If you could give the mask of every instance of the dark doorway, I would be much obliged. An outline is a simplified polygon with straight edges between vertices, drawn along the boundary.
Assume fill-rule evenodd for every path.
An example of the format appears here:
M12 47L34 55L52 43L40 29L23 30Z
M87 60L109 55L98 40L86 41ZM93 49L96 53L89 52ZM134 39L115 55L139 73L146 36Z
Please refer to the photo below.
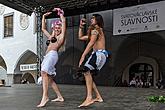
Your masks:
M25 81L25 83L30 83L35 83L34 77L30 74L32 73L25 73L22 77L22 81L20 81L24 83L23 81Z
M153 78L154 74L153 76L154 72L153 74L153 68L150 64L142 63L137 63L135 64L134 64L130 67L129 72L129 83L133 78L137 79L141 79L144 83L148 81L152 84L150 85L153 86Z

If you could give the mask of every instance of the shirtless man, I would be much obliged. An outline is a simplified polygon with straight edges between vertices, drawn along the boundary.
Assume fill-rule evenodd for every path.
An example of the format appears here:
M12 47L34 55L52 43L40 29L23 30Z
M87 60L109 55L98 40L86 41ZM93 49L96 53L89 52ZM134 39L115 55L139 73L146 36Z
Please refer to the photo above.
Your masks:
M53 11L57 11L59 13L56 13L60 16L60 20L55 21L52 25L52 33L50 34L46 29L46 22L45 17L51 14L53 12L48 12L44 14L43 13L42 22L42 30L45 35L47 38L48 39L46 43L47 45L46 56L45 56L43 61L41 65L41 74L43 82L43 91L42 98L39 105L36 106L39 107L44 107L49 100L48 95L48 88L49 80L53 89L57 95L57 96L58 97L51 101L58 101L63 102L64 100L64 99L59 90L57 85L53 79L53 78L56 74L55 69L54 65L55 66L58 60L58 54L57 52L59 49L63 44L65 39L66 25L66 21L64 15L63 17L64 13L63 10L62 10L59 8L54 8Z
M91 19L91 25L89 26L87 35L84 36L83 34L83 30L85 22L84 23L85 19L81 19L80 21L79 34L79 40L89 40L88 44L81 57L79 62L79 66L83 67L83 74L85 78L87 91L87 95L85 101L80 105L77 107L81 107L88 106L95 102L95 101L99 102L103 102L103 100L93 80L92 75L92 71L98 71L102 68L106 61L106 58L108 54L106 50L105 49L105 39L103 31L103 26L104 24L102 16L98 14L93 14L92 18ZM83 66L83 62L86 56L90 51L92 48L93 50L93 51L91 55L85 63ZM95 91L96 97L94 100L92 97L92 93L93 89Z

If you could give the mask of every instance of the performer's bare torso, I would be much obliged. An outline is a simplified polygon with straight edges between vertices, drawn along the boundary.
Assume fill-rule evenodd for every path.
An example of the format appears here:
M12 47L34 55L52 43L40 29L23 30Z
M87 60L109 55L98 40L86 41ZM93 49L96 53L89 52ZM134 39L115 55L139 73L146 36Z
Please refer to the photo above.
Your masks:
M59 49L61 45L58 44L58 42L61 36L61 34L59 35L54 37L58 40L57 41L53 43L51 41L48 47L47 48L46 53L47 53L52 50L58 51L58 49ZM53 37L52 35L50 38Z
M99 32L98 38L93 47L93 50L105 49L105 38L103 33L102 30L100 34Z

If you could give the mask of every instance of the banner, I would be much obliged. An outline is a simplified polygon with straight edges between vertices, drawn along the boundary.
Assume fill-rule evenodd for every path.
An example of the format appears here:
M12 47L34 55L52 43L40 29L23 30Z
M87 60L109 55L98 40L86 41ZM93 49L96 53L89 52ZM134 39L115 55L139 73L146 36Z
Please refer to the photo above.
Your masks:
M134 6L130 7L115 9L113 11L113 35L129 34L134 33L147 32L154 31L165 30L165 1L160 1L162 2L158 2L141 5Z
M20 67L20 71L26 71L33 70L37 70L37 64L21 64Z

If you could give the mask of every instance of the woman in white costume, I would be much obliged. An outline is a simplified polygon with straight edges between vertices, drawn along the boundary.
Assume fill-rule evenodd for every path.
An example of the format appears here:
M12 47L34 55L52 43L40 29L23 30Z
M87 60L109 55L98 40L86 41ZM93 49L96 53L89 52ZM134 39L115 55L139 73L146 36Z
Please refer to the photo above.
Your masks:
M53 12L48 12L44 14L43 13L42 20L42 31L48 39L46 43L47 45L46 56L45 56L41 65L41 73L43 84L42 83L43 89L42 98L39 105L36 106L39 107L44 107L49 100L48 93L48 85L50 81L51 86L55 92L57 96L58 97L51 101L58 101L63 102L64 100L63 96L61 94L57 85L53 79L53 78L56 74L55 70L55 66L58 60L58 54L57 52L59 49L64 43L65 39L66 25L66 21L65 19L63 10L62 10L59 8L54 8L53 11L57 11L57 13L60 17L60 20L53 22L52 27L52 33L50 34L46 29L46 22L45 17L51 14Z

